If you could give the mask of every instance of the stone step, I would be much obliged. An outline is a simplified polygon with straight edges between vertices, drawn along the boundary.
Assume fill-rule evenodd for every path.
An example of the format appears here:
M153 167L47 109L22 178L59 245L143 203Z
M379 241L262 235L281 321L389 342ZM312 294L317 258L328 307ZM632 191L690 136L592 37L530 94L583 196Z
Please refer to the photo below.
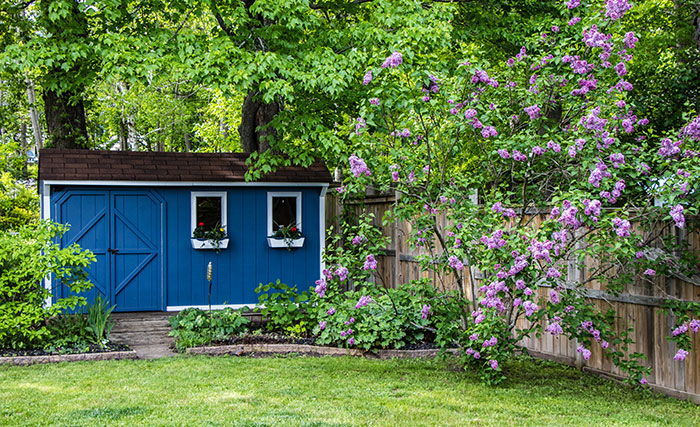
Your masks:
M151 326L139 327L137 324L132 327L121 325L117 326L115 325L112 330L113 333L120 332L132 332L155 333L164 333L166 334L172 330L169 326Z

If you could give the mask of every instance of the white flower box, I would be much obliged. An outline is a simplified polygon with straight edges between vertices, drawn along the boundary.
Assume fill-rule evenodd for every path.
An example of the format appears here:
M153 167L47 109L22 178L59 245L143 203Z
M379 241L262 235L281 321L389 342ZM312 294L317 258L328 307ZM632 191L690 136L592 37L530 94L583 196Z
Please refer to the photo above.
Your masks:
M298 248L303 247L304 242L306 238L302 237L297 239L289 239L269 237L267 239L269 248L282 248L286 249L293 248Z
M216 240L191 238L191 244L193 249L201 250L212 249L227 249L229 242L229 238L220 239L218 247L216 245Z

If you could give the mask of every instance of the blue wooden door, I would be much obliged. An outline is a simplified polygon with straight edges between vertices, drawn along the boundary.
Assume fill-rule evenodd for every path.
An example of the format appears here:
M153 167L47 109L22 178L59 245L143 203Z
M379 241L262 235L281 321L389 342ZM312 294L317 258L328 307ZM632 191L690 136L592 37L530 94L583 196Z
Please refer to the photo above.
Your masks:
M164 202L152 192L134 190L110 191L67 190L54 201L55 218L59 222L72 225L70 229L61 240L62 247L75 243L94 252L98 260L90 266L89 277L95 286L86 296L89 303L99 294L116 306L115 311L150 311L163 309L163 228Z
M76 243L82 248L91 250L95 255L97 261L92 263L87 270L89 279L95 286L84 295L90 303L98 295L111 301L109 260L108 251L110 242L109 233L109 216L108 212L109 200L107 191L79 190L72 190L56 193L54 201L54 218L57 222L70 225L69 229L60 240L61 247L66 247ZM59 297L67 297L67 287L61 286L56 289Z
M111 192L111 230L112 244L109 250L111 259L112 273L112 300L120 311L138 311L161 310L163 298L162 291L162 241L163 237L162 226L162 201L149 192L124 191L126 192Z

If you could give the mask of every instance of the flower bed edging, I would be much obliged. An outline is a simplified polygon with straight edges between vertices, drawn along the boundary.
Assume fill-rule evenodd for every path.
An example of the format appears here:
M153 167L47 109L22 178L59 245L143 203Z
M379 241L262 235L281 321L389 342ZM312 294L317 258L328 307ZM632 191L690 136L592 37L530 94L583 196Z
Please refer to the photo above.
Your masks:
M20 356L0 357L0 364L28 365L66 362L85 361L108 360L135 359L138 358L134 350L128 351L120 351L96 353L85 353L54 355L28 356Z
M212 356L229 354L239 356L247 354L256 353L286 354L293 353L335 356L351 356L383 359L398 358L411 358L434 357L439 353L439 349L401 350L390 349L390 350L363 351L356 349L349 349L334 347L319 346L299 344L235 344L233 345L209 346L189 348L186 350L186 354L199 355L208 355ZM457 350L449 350L452 354Z

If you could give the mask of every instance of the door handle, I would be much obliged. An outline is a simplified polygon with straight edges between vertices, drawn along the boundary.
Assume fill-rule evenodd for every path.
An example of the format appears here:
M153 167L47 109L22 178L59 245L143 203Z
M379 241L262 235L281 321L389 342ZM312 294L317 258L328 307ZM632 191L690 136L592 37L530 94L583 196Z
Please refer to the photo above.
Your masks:
M111 254L116 254L120 251L117 249L108 248L108 252Z

